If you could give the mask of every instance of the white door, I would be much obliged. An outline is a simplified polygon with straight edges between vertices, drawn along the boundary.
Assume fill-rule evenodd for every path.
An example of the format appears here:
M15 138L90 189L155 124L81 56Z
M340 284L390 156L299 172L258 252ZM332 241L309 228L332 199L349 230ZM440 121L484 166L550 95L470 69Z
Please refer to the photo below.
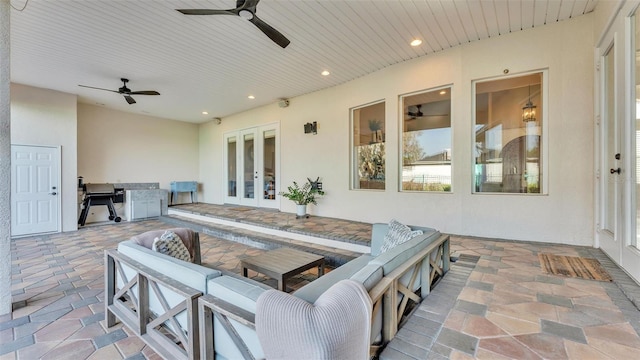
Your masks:
M622 108L621 99L617 86L619 82L617 76L621 70L617 65L619 51L615 31L606 46L602 49L599 60L599 77L601 86L600 103L599 139L600 141L598 181L599 191L598 231L600 247L615 260L619 261L621 252L620 235L622 210L620 198L622 189L621 178L619 171L620 163L620 119L619 113Z
M625 218L625 231L628 235L623 245L621 265L636 281L640 282L640 145L640 58L635 54L640 54L640 8L636 8L631 16L625 19L625 32L632 40L625 43L631 46L631 51L625 52L629 58L631 65L628 69L632 73L624 77L629 83L624 85L630 95L624 98L628 101L625 105L624 126L622 130L623 142L623 149L622 153L628 155L623 157L621 167L627 170L622 173L625 184L623 197L626 201L622 209L629 209Z
M258 175L258 182L260 189L260 193L258 197L258 207L279 208L279 197L278 193L279 183L279 127L274 123L273 125L263 126L258 129L258 159L257 163Z
M225 203L252 206L278 208L279 204L279 198L277 188L277 183L279 167L279 157L278 128L277 123L265 126L257 127L226 133L223 138L224 170L223 190Z
M60 153L59 148L34 146L11 145L11 236L53 232L58 232L60 228L59 214L60 210Z
M640 84L636 71L640 65L640 60L636 56L640 48L637 34L638 22L631 9L632 3L624 7L607 32L599 49L598 124L598 156L597 239L599 245L607 255L638 281L640 281L640 256L637 221L636 216L640 214L637 197L638 170L635 165L640 163L640 152L634 147L636 134L640 129L640 124L637 119L636 107L640 102L637 89Z

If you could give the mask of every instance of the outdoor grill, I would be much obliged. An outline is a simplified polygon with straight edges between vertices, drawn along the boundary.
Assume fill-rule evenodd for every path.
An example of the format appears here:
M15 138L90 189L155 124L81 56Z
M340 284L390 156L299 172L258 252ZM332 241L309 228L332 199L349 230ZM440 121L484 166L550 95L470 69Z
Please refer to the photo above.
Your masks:
M78 223L80 226L84 226L91 206L99 205L103 205L107 206L109 213L109 219L119 223L122 219L117 214L114 205L117 197L120 197L120 202L122 202L122 190L116 191L113 184L85 184L85 195L83 201L83 207Z

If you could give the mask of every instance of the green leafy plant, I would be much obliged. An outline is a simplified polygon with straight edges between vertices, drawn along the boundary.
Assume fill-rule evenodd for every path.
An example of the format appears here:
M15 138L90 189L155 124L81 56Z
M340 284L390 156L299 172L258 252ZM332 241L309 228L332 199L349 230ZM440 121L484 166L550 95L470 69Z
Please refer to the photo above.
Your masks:
M319 197L325 194L324 191L318 189L312 186L311 182L305 183L301 188L295 180L292 185L288 186L286 192L281 192L278 194L292 201L298 205L303 205L312 204L317 205L317 201L316 197Z

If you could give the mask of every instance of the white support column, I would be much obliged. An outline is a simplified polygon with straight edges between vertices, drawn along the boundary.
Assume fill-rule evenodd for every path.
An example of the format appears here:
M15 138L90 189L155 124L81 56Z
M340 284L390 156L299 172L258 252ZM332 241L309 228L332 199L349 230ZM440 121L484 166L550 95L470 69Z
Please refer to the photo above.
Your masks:
M9 314L12 310L11 283L10 222L11 211L10 198L11 146L10 117L10 0L0 0L0 315Z

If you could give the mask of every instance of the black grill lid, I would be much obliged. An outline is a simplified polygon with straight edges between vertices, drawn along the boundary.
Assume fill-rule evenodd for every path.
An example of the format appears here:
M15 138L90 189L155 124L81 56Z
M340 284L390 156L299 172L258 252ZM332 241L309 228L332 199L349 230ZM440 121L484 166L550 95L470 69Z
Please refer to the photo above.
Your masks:
M114 194L115 192L114 185L112 184L86 184L86 193L89 194Z

